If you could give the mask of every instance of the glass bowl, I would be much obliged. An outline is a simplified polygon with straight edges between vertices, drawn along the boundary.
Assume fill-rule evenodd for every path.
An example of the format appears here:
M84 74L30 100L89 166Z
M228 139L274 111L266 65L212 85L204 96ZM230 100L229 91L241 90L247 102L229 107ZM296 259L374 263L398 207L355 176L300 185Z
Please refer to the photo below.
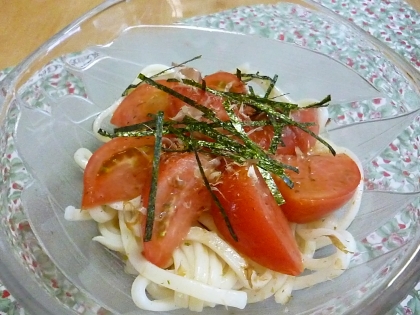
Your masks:
M89 222L71 222L64 219L64 207L79 204L82 187L82 174L73 160L73 154L81 146L93 149L99 145L90 130L93 118L116 100L144 66L153 63L170 64L203 55L191 65L207 73L246 65L267 75L279 74L278 85L294 99L309 98L321 99L328 94L332 95L326 136L335 143L350 148L361 160L364 176L363 195L359 212L348 229L354 236L357 245L348 268L340 277L293 293L293 298L285 305L275 303L273 299L249 305L243 310L221 307L204 309L203 314L279 314L383 314L400 301L420 278L418 248L420 233L418 229L420 204L419 119L420 97L418 72L385 46L347 21L314 2L242 1L206 1L206 6L197 1L157 0L153 1L107 1L82 17L48 41L11 72L0 85L2 104L0 138L1 159L0 266L2 279L13 295L18 298L30 314L152 314L136 308L129 295L133 277L125 272L121 259L91 239L98 234L96 225ZM190 311L178 310L167 314L186 314Z

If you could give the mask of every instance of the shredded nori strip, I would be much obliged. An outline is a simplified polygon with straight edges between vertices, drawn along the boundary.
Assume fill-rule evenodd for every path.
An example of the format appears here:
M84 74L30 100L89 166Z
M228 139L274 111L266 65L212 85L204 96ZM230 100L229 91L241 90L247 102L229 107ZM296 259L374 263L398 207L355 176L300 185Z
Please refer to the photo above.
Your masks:
M237 163L243 164L250 160L254 162L267 184L274 198L280 206L284 201L271 174L279 176L289 187L293 188L293 183L284 171L287 169L298 172L297 168L277 161L272 157L279 146L285 146L282 139L283 128L287 126L294 126L309 134L328 147L331 153L335 156L335 151L327 142L307 128L315 123L299 123L290 118L290 112L302 109L327 106L331 99L330 94L319 102L300 108L297 104L274 100L270 95L276 84L278 76L271 77L253 73L242 73L238 68L235 75L245 83L254 79L265 80L269 82L269 86L262 97L255 94L252 86L248 86L249 94L220 91L207 87L205 80L198 82L187 79L180 80L185 84L192 86L222 98L224 107L229 117L229 121L221 121L214 111L202 105L190 98L172 89L153 80L153 78L170 70L202 57L198 56L169 68L151 77L146 76L141 73L136 77L142 81L138 84L130 85L124 92L123 96L143 82L163 91L177 98L202 112L205 121L200 121L190 117L186 116L180 121L163 121L164 113L160 111L148 121L138 124L114 129L114 135L101 129L97 132L106 137L129 137L156 136L153 164L151 189L147 211L146 227L144 241L151 241L155 214L155 206L157 187L157 180L161 151L170 152L194 152L202 178L214 201L219 208L232 237L237 241L237 236L234 231L224 209L214 193L208 180L205 175L198 153L212 154L226 157ZM245 126L259 127L270 126L274 127L274 134L268 150L263 149L249 138L244 129ZM267 118L259 121L241 121L233 110L234 106L247 106L254 109L257 115L262 113ZM162 141L163 135L175 135L183 145L174 149L162 148ZM212 140L207 140L203 137L194 137L197 133ZM168 81L180 81L175 79L168 79Z
M147 211L145 232L144 237L144 242L147 242L151 240L153 231L153 227L155 218L155 206L157 190L157 186L159 166L160 159L161 153L162 141L163 121L164 113L161 111L159 111L156 116L155 144L154 149L154 153L152 167L152 173L151 186L149 194L148 204Z
M185 64L201 58L202 56L200 55L195 57L194 57L181 63L168 68L153 75L151 78L156 77L163 74L168 71L179 67L185 66ZM135 84L131 84L126 88L122 94L122 96L125 96L129 94L131 90L132 90L138 87L142 82L140 81L139 83Z
M194 149L193 151L195 155L200 172L206 187L210 193L211 196L213 200L219 209L232 238L236 241L238 241L238 238L234 230L225 210L221 204L220 201L214 193L208 180L206 176L199 157L197 150Z

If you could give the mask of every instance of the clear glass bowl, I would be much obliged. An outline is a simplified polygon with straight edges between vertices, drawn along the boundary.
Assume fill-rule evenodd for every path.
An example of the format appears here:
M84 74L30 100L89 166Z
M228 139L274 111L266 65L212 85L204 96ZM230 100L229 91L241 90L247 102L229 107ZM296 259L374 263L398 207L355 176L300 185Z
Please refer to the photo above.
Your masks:
M107 1L78 20L48 41L10 73L1 84L0 145L1 160L0 265L2 279L10 290L31 314L150 314L136 309L129 296L132 277L125 274L120 259L90 239L97 233L95 224L64 221L64 207L79 204L81 192L81 175L73 161L73 153L80 146L93 148L97 145L90 131L92 117L115 100L143 66L152 63L181 62L197 55L204 57L193 65L206 72L236 67L246 62L263 73L280 75L278 84L295 98L321 98L331 92L334 101L329 109L331 120L327 134L334 142L352 149L363 162L365 185L360 212L348 230L356 237L357 248L348 271L338 278L295 293L291 301L284 306L268 301L248 306L245 310L218 308L204 310L204 314L276 314L280 312L295 314L383 314L402 299L420 277L418 260L420 193L419 133L420 127L418 112L420 107L419 74L412 67L382 44L353 25L314 2L240 1L182 1L168 0L136 1ZM170 314L186 314L188 311L175 311ZM214 31L208 29L222 29L233 33Z

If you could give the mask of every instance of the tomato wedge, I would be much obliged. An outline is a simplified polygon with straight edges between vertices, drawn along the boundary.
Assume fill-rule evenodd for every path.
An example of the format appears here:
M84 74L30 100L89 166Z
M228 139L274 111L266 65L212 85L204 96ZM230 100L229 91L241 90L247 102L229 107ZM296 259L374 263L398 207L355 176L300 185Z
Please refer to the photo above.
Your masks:
M311 135L297 127L291 126L285 126L282 131L282 140L284 144L283 147L280 143L277 148L276 155L296 155L296 146L304 154L308 153L315 144L317 140ZM274 135L274 127L269 125L253 130L249 127L245 127L245 129L248 133L251 140L252 140L265 150L269 149L272 140ZM317 135L319 134L318 109L314 108L310 108L306 109L302 109L291 112L292 119L301 123L314 123L314 125L307 127L308 129Z
M280 209L257 168L253 166L240 166L234 165L231 170L225 172L222 176L221 182L216 187L215 193L222 205L238 238L237 242L232 238L218 207L213 205L211 212L218 231L234 248L254 261L272 270L292 275L299 275L303 270L302 258L288 222Z
M151 119L148 114L156 114L159 110L165 113L164 119L174 118L183 106L190 106L181 100L165 92L146 83L142 83L123 99L121 103L117 108L110 121L115 126L122 127L144 122ZM226 122L229 118L223 105L223 98L201 89L177 82L162 80L156 80L156 82L168 87L181 94L214 111L217 117ZM204 78L209 87L219 90L226 90L238 93L246 93L246 85L233 74L225 72L218 72Z
M184 84L180 84L173 87L175 91L191 99L197 103L207 108L212 110L220 120L225 121L229 120L229 117L223 105L223 101L222 97L217 96L209 92L205 91L200 88L189 86ZM178 98L174 97L172 99L173 103L168 112L169 117L175 117L183 106L190 106L182 100Z
M248 127L243 128L248 132L250 139L256 143L265 150L269 150L274 134L274 128L271 126L265 126L258 129L252 130ZM280 143L277 148L276 155L291 155L295 154L296 138L295 134L290 127L284 127L282 133L282 139L284 146L283 147Z
M87 209L96 206L118 201L127 201L139 196L143 188L144 182L150 182L151 174L151 165L153 157L153 153L154 137L144 137L140 138L128 137L118 137L104 144L97 150L93 154L89 160L84 173L84 188L82 198L82 209Z
M157 88L145 83L142 83L123 99L121 103L115 111L110 121L113 124L119 127L127 126L147 121L152 118L147 114L157 114L158 111L163 111L165 114L165 118L168 118L167 112L172 103L173 99L171 95ZM166 80L156 80L156 82L168 87L172 88L179 83L176 82L169 82Z
M210 209L212 201L211 195L205 186L203 179L200 174L194 153L173 153L162 156L159 168L156 200L155 205L155 218L152 239L144 244L143 254L149 261L162 268L166 267L170 264L173 251L182 241L187 234L191 226L195 222L202 211ZM200 154L200 160L204 169L208 170L212 168L208 157ZM145 206L148 204L150 186L146 186L143 192L143 202Z
M225 121L229 120L229 118L223 104L223 98L201 89L183 84L180 84L173 87L174 90L202 105L212 110L220 120ZM220 91L227 91L237 93L246 93L246 85L235 75L231 73L221 71L213 74L209 75L204 78L207 87ZM174 97L172 106L169 112L169 117L175 117L183 106L190 106L181 100ZM236 113L239 110L235 109Z
M277 185L286 202L281 208L289 221L299 223L308 223L322 218L343 206L353 195L361 180L361 175L357 165L347 154L338 154L335 156L328 154L322 155L294 156L283 156L278 158L284 163L295 166L300 170L298 174L292 171L286 171L287 175L290 177L294 184L294 188L290 189L280 178L274 177Z
M220 71L204 77L204 81L206 82L206 86L219 91L223 91L237 93L246 93L247 89L245 83L241 80L234 74L224 71Z
M314 125L307 128L318 136L320 129L318 119L318 108L309 108L307 109L300 109L292 112L291 115L294 120L301 123L314 123ZM297 127L290 127L293 131L295 135L296 146L304 153L307 153L315 144L317 140L312 136L306 132Z

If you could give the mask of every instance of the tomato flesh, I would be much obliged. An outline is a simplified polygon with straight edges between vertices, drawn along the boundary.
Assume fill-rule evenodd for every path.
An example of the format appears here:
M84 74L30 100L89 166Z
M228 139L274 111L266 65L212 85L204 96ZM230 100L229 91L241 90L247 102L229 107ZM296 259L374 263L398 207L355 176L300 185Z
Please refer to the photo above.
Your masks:
M354 194L361 180L361 175L357 165L347 154L338 154L335 156L328 154L322 155L294 156L283 156L279 158L282 162L299 168L299 173L287 170L286 173L294 183L294 187L291 190L279 177L274 177L277 185L286 202L281 207L285 215L290 222L303 223L308 223L322 218L343 206Z
M294 120L301 123L314 123L314 125L306 127L311 131L318 136L320 127L318 121L318 108L309 108L307 109L300 109L292 112L291 115ZM293 131L295 135L295 139L296 145L303 153L307 153L315 144L317 140L311 135L297 127L290 127Z
M152 119L148 114L157 114L159 110L165 112L165 118L168 118L167 112L172 103L172 96L169 94L157 88L143 82L124 98L113 114L110 122L119 127L132 125L144 122ZM166 80L156 80L156 82L173 89L173 87L179 83L173 82L169 82Z
M247 89L245 83L241 80L234 74L224 71L220 71L204 77L204 81L206 82L206 86L212 89L218 90L219 91L223 91L237 93L246 93Z
M210 209L212 201L211 195L205 186L203 179L200 174L194 153L176 153L162 156L159 168L158 179L157 192L155 204L155 222L154 222L152 239L148 242L144 242L143 254L149 261L162 268L166 267L170 264L173 251L177 248L187 234L191 226L195 222L202 211ZM150 189L150 186L146 186L142 194L144 206L147 207ZM211 168L209 160L206 156L200 155L200 161L205 169Z
M297 127L293 126L285 126L282 130L281 138L284 145L279 144L275 153L277 155L296 155L296 148L300 149L301 152L305 154L309 152L316 142L316 138ZM274 134L274 130L273 126L269 125L253 129L249 127L245 127L245 129L248 133L250 139L257 143L261 147L266 150L268 150L271 144ZM314 123L314 125L306 127L316 135L319 135L318 109L314 108L309 108L307 109L300 109L292 112L291 115L294 121L301 123Z
M271 126L264 126L264 127L253 130L250 128L243 128L248 132L249 138L259 145L259 146L265 150L269 150L274 134L274 128ZM295 134L290 127L284 127L282 131L282 135L281 137L284 145L279 144L275 153L277 155L291 155L295 154L296 138Z
M213 205L211 212L218 230L223 237L237 250L259 264L275 271L292 275L299 275L303 270L302 257L287 220L271 194L264 180L259 172L254 166L233 166L233 169L224 173L215 193L225 211L238 238L237 242L232 238L218 206ZM249 175L250 167L255 169L255 176Z
M183 84L180 84L173 87L175 91L195 101L195 102L212 110L220 120L225 121L229 120L229 117L223 105L223 98L198 88ZM222 91L227 91L237 93L246 93L246 85L236 75L226 72L220 71L205 77L206 86L215 90ZM169 117L175 117L183 106L190 106L183 101L175 97L173 99L173 103L168 113ZM238 113L238 109L234 110Z
M144 137L140 138L128 137L118 137L104 144L97 150L93 154L87 164L84 174L84 186L82 198L82 209L87 209L96 206L118 201L128 201L140 195L145 181L150 181L151 175L151 165L153 157L153 153L154 137Z
M189 86L184 84L180 84L172 88L177 92L191 99L197 103L207 108L212 110L220 120L225 121L229 120L229 117L223 105L223 101L222 97L217 96L209 92L205 91L200 88ZM176 116L183 106L192 107L179 98L173 97L173 103L168 112L168 116L172 118Z

